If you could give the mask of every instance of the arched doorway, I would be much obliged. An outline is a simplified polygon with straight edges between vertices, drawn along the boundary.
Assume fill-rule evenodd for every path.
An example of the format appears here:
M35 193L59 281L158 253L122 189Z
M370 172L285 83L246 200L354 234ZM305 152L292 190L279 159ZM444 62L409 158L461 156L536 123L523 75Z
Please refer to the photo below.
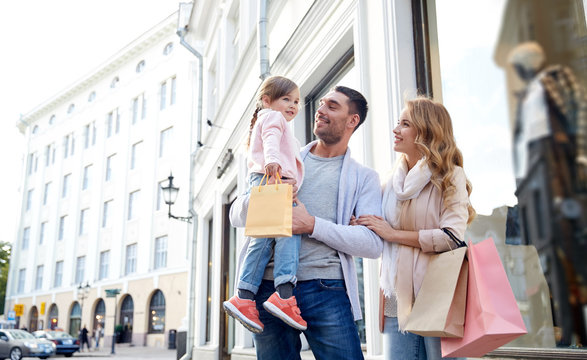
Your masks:
M100 332L102 332L104 328L105 322L105 302L101 298L97 300L96 305L94 311L93 322L92 326L93 332L93 334L96 334L98 327L100 328Z
M58 308L56 304L52 304L50 307L49 313L48 317L49 317L48 321L49 323L49 327L52 331L58 327Z
M149 307L148 318L147 320L149 325L148 333L164 333L165 327L165 298L163 294L160 290L156 290L152 295Z
M121 338L120 342L124 343L128 343L132 342L133 319L134 307L134 303L132 297L129 295L127 295L122 302L120 314L120 322L122 326L122 331Z
M29 315L28 331L31 332L38 330L37 326L38 322L38 310L36 306L32 306L30 310Z
M81 327L81 308L78 302L76 300L71 307L70 316L69 330L69 334L76 338L78 337L79 331Z

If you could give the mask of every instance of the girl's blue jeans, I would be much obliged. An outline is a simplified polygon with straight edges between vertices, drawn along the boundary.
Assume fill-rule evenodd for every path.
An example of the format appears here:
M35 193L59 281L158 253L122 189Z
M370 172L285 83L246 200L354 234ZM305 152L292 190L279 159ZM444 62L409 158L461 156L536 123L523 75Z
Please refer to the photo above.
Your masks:
M295 285L297 281L296 275L299 259L299 254L301 243L301 235L293 235L292 237L282 238L251 238L243 261L237 286L238 289L251 291L256 294L263 277L266 267L272 256L274 260L274 287L290 282ZM264 174L252 173L249 180L249 191L254 186L258 186Z

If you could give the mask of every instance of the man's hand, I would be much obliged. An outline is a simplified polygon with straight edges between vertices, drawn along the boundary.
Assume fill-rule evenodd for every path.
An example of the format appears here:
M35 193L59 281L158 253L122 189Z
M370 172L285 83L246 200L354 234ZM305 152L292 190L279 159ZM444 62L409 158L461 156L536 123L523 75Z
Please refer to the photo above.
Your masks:
M297 181L294 179L289 179L291 178L283 179L283 177L281 180L283 184L288 184L292 185L292 196L295 198L297 194L298 189L297 185ZM268 181L268 184L275 184L276 180L276 178L274 177L270 177Z
M296 197L293 202L298 206L294 206L292 210L292 234L312 234L314 230L315 220L314 216L310 215L302 202Z

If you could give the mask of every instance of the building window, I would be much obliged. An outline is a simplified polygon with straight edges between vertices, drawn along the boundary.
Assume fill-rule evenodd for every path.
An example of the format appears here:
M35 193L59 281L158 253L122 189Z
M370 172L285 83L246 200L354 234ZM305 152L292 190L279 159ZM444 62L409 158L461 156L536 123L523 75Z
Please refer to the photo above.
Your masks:
M62 198L66 198L68 196L69 188L69 184L71 176L71 174L67 174L63 176L62 193Z
M141 120L146 118L146 103L144 94L141 94L132 100L132 124L136 124L136 123L140 117ZM139 113L140 110L140 115Z
M89 216L89 209L82 209L80 213L79 233L79 235L86 235L87 233L87 224Z
M44 242L45 237L47 229L47 222L42 222L40 225L39 243L39 245L42 245Z
M45 147L45 167L48 167L50 165L51 151L51 144L50 144Z
M24 250L28 249L29 245L30 235L30 227L27 227L23 229L22 240L21 245L21 249Z
M109 263L109 257L110 251L104 251L100 253L99 278L100 280L105 279L108 277Z
M60 287L62 283L63 269L63 261L57 261L55 264L54 283L54 287Z
M80 256L76 258L76 263L75 284L79 284L83 282L85 274L85 256Z
M105 201L103 205L103 210L102 227L105 228L109 226L110 226L110 215L112 200L108 200L110 201Z
M96 96L96 92L94 91L93 91L89 94L88 98L88 102L93 102L95 100Z
M155 244L154 265L154 269L157 269L166 267L167 259L167 242L168 236L163 236L155 239Z
M63 157L67 158L74 155L75 145L75 141L73 135L73 133L72 133L65 136L64 135L63 142L63 150L64 148Z
M36 125L35 125L32 130L32 134L34 135L37 134L39 127Z
M108 157L107 156L106 162L105 181L108 182L112 180L112 171L114 160L115 154L113 154Z
M83 176L82 186L82 190L86 190L89 189L90 186L92 165L88 165L84 167Z
M174 46L175 45L171 42L164 47L163 54L166 55L170 55L173 50Z
M159 157L164 157L171 143L171 138L173 130L173 128L171 127L161 131L160 136L160 138Z
M26 269L19 269L18 284L18 288L17 293L21 294L24 293L25 287Z
M91 135L92 141L91 139L91 144L93 147L96 143L96 136L97 131L96 126L96 122L94 121L93 120L91 124L92 132L92 137Z
M34 189L29 189L27 193L26 207L26 211L29 211L31 208L32 204L32 200L34 192Z
M42 288L43 283L43 279L44 265L38 265L36 270L35 289L36 290L41 290Z
M160 86L160 110L164 110L166 107L167 89L167 84L166 82L162 82Z
M172 77L170 80L170 88L171 86L170 93L170 105L174 105L176 102L176 77Z
M136 168L137 166L138 156L139 156L142 145L142 141L141 141L132 145L131 150L130 169L132 170Z
M84 149L88 149L90 144L91 128L91 124L87 124L84 128Z
M64 240L64 236L66 231L67 221L67 215L65 215L60 217L59 228L58 236L58 240Z
M126 250L125 272L125 276L136 272L136 264L137 248L137 244L135 243L136 244L127 245Z
M150 317L148 333L164 333L165 327L165 299L163 294L160 290L156 290L151 299L149 307L149 315Z
M34 163L34 157L35 157L34 153L30 153L28 156L27 167L27 174L30 175L33 173Z
M74 105L73 103L69 105L67 112L69 114L73 113L73 112L75 109L75 103Z
M114 77L111 82L110 87L111 88L113 89L117 87L119 83L119 77Z
M53 125L55 122L56 117L55 115L51 115L48 122L50 124L48 125Z
M131 220L137 217L137 214L139 210L139 203L138 205L139 200L140 190L136 190L138 191L131 192L129 195L128 211L128 215L127 220Z
M51 187L51 182L47 182L45 185L44 189L43 200L43 205L46 205L48 200L49 194Z
M136 73L140 73L144 70L145 66L145 60L141 60L136 66Z
M118 109L119 108L117 108L112 111L108 113L106 123L106 130L107 128L106 134L107 138L108 138L115 134L119 133L120 125L120 115Z

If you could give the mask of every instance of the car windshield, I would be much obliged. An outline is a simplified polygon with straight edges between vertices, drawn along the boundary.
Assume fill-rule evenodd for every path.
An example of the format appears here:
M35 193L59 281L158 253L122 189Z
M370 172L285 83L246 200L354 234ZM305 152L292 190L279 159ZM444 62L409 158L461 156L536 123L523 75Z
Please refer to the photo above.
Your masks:
M14 339L35 339L35 337L31 334L25 331L19 330L13 330L11 331L7 331L8 334Z
M55 331L49 331L48 333L50 337L57 339L60 338L71 338L73 337L69 334L65 332Z

